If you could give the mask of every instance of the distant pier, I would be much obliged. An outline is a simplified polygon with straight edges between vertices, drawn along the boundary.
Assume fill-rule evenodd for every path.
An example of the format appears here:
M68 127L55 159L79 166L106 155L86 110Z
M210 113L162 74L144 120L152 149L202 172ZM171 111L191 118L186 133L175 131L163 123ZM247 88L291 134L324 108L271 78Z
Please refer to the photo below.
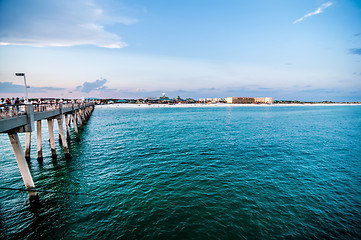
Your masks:
M7 133L24 183L25 187L28 191L30 203L39 201L37 191L34 191L35 187L32 177L27 164L26 159L30 159L31 134L35 128L35 123L36 121L37 141L37 158L40 162L43 158L42 151L42 121L40 120L46 119L48 124L49 138L52 157L56 158L56 152L53 128L55 119L58 125L59 139L64 149L64 153L66 157L70 157L67 141L70 137L69 127L72 121L77 140L79 139L78 124L80 128L89 119L94 109L95 103L73 103L61 104L43 104L35 105L29 104L16 106L20 108L11 107L7 112L3 112L0 119L0 133ZM25 155L19 140L18 133L22 133L26 132ZM65 123L65 132L63 127Z

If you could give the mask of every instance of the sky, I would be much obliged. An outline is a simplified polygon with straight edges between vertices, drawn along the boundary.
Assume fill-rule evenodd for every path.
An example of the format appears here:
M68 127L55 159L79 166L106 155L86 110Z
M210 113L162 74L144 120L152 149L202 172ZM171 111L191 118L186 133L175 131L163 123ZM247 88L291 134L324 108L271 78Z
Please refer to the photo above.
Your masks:
M111 98L134 98L159 97L164 93L170 97L194 98L219 97L272 97L279 100L322 101L361 101L361 1L357 0L291 0L157 0L151 1L140 0L0 0L0 97L24 97L24 77L15 76L16 71L26 73L29 96L33 98L47 97L70 98L90 97Z

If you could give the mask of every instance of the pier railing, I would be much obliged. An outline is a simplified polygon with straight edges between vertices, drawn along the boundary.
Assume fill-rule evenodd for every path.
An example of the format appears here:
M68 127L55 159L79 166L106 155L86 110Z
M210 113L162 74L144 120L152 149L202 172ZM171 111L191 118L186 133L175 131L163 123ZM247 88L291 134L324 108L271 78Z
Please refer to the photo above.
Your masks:
M34 108L34 112L38 112L51 111L57 109L61 108L60 107L60 104L55 104L47 103L45 104L33 104Z
M35 121L51 118L58 115L69 113L79 110L84 109L89 106L93 106L95 104L91 102L89 103L56 103L34 104L6 105L2 105L0 108L0 133L4 133L21 126L31 125Z
M67 104L59 103L45 103L39 104L35 103L37 104L32 104L34 113L36 112L40 112L53 111L59 109L64 109L68 111L71 109L72 110L80 109L89 106L94 105L94 103L65 103ZM0 119L11 118L15 116L23 115L26 114L26 108L27 104L21 104L17 105L6 105L0 106Z
M9 118L10 118L14 116L26 114L26 105L24 104L20 105L6 105L0 106L0 119Z

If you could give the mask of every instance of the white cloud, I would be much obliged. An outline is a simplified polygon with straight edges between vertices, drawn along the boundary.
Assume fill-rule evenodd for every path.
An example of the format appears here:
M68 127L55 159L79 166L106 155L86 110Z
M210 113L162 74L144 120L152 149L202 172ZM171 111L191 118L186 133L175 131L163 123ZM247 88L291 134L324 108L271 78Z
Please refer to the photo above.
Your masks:
M2 24L0 26L0 45L20 45L41 47L48 46L62 46L93 45L108 48L122 48L127 46L120 36L114 32L106 30L106 26L110 25L114 28L118 24L123 24L127 25L136 23L137 19L131 17L123 16L121 11L115 12L112 8L109 11L93 1L90 5L88 1L79 0L69 1L61 1L42 0L32 2L30 6L20 6L17 8L1 9L0 12Z
M316 10L312 12L307 14L293 22L293 24L295 24L302 21L307 18L311 16L319 14L323 12L323 10L329 7L334 4L331 2L327 2L329 3L326 3L322 5Z

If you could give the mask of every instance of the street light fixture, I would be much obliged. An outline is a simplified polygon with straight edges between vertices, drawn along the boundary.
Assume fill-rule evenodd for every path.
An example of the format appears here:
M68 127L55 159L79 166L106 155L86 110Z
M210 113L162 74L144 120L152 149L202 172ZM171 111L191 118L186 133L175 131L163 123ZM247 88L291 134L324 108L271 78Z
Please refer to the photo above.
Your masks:
M28 85L27 87L25 73L15 73L16 76L23 76L24 78L24 86L25 98L27 104L28 101L28 95L27 91Z

